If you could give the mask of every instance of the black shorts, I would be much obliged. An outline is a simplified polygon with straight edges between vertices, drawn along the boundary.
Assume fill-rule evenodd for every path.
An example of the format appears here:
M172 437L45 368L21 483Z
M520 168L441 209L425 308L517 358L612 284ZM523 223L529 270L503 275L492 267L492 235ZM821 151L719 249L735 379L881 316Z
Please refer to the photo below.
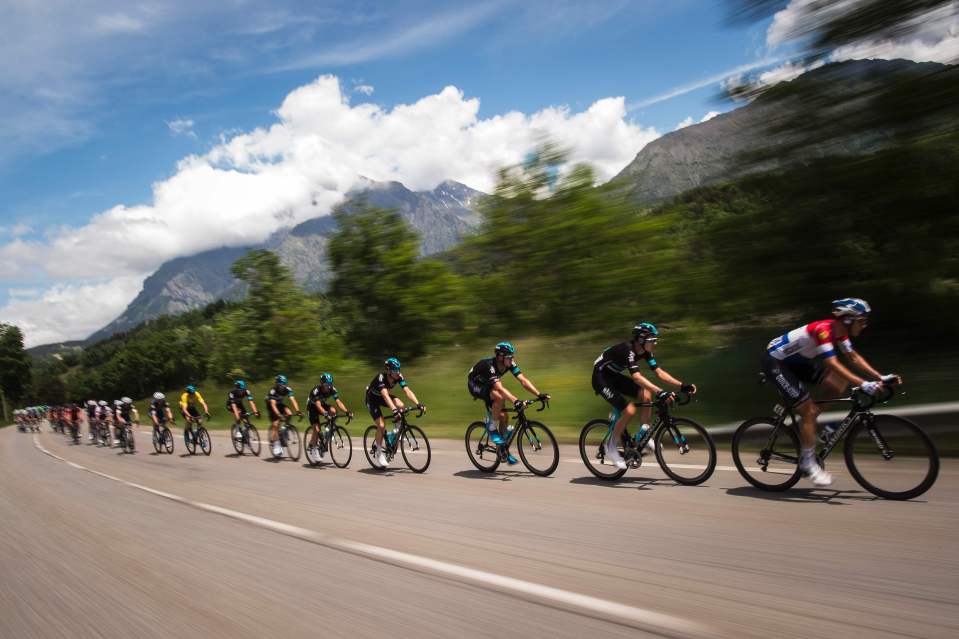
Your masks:
M200 414L195 406L188 405L186 413L190 416L194 417L195 418L199 418Z
M323 417L317 408L316 410L315 404L311 402L308 407L308 411L309 423L312 425L318 425ZM321 405L323 409L328 412L331 411L332 407L324 401L320 400Z
M249 412L246 410L245 405L241 402L227 402L225 406L227 411L231 416L233 413L233 407L236 406L241 419L249 416Z
M617 373L611 373L605 374L597 368L594 368L592 379L592 386L596 394L601 396L616 409L621 412L633 401L638 399L640 388L632 379Z
M820 384L825 372L818 360L809 361L803 360L791 362L777 359L767 354L763 361L763 371L768 379L775 385L787 406L794 407L808 400L810 396L806 384Z
M279 412L274 411L272 402L267 401L267 408L270 420L273 421L277 420L282 419L286 416L288 410L286 406L280 402L276 402L276 405Z
M367 394L365 398L365 403L372 418L375 420L383 416L382 409L386 404L381 395L377 394L375 395ZM394 400L399 399L392 395L389 396Z
M486 407L489 410L492 406L492 402L491 395L492 385L481 380L470 378L468 378L467 382L469 394L476 400L483 400Z

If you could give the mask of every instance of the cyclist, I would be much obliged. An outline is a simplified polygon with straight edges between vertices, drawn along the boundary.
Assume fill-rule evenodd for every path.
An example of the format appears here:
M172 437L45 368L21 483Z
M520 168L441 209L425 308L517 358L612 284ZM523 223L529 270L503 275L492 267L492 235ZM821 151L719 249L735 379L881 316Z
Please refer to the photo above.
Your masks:
M673 401L674 393L664 390L643 376L640 371L640 363L644 360L661 381L680 388L682 392L695 394L697 390L696 384L685 384L660 367L654 355L659 333L657 328L653 323L643 322L633 326L632 339L605 349L595 361L592 376L592 386L596 394L601 395L613 408L610 417L610 423L615 425L606 445L606 458L620 469L625 469L626 465L617 447L624 430L637 412L633 400L650 403L655 395L657 400ZM648 430L652 407L645 406L638 409L642 426L635 437L640 438Z
M193 418L198 419L200 415L196 407L197 402L202 405L206 418L210 417L209 409L202 395L195 386L191 384L186 386L185 390L182 394L180 400L180 407L184 418Z
M494 349L494 357L482 359L471 368L467 375L468 389L473 398L483 400L487 410L486 424L492 442L497 445L505 443L509 415L503 410L506 401L512 402L515 408L520 408L522 401L515 396L502 384L501 378L508 370L526 390L541 400L549 399L549 395L539 392L530 380L527 379L514 359L515 347L509 342L499 342ZM511 454L507 454L508 464L517 464L517 459Z
M352 418L352 413L348 411L340 398L337 390L333 384L333 375L325 371L320 375L318 384L310 391L308 405L308 414L311 433L308 448L312 450L314 455L318 455L321 460L325 454L325 450L319 448L317 440L320 432L319 426L321 419L337 413L337 407ZM333 400L337 406L331 405L327 400Z
M105 429L105 433L109 439L112 422L112 412L105 400L101 400L98 402L97 413L97 418L101 429Z
M131 398L124 396L121 400L117 400L117 407L115 413L117 427L117 431L120 435L124 435L124 429L126 426L139 421L139 415L137 410L133 404Z
M97 412L97 402L91 399L86 402L86 411L88 430L88 440L93 441L95 436L94 431Z
M290 410L282 401L288 397L292 403L297 415L302 417L302 413L299 407L292 388L287 384L288 380L285 375L280 374L275 377L275 384L269 391L265 400L271 422L270 439L274 457L281 457L283 453L279 435L279 426L282 419L292 414Z
M247 416L247 412L244 405L244 400L248 401L252 409L255 416L259 419L260 414L256 406L252 393L244 380L236 380L234 383L234 388L228 392L226 403L226 409L234 415L235 423L240 424L243 418ZM242 439L242 431L237 429L234 437L238 440Z
M401 363L397 358L391 357L384 362L384 370L375 376L366 389L365 400L369 413L374 420L377 430L375 439L376 447L379 452L376 462L382 467L386 467L388 463L383 445L383 439L385 428L385 423L381 409L385 407L391 410L395 423L399 418L399 412L405 404L389 392L394 386L398 385L403 389L409 400L421 410L425 411L426 407L417 398L401 373Z
M157 391L153 395L149 411L153 425L155 435L159 436L159 429L169 421L175 424L175 420L171 409L162 392Z
M800 415L800 436L801 452L799 466L804 476L816 486L829 486L833 477L819 465L815 455L816 421L821 411L812 399L805 384L818 385L830 396L839 396L850 383L869 395L874 395L885 385L901 383L899 375L882 375L853 349L850 337L857 337L867 325L871 307L866 301L858 298L844 298L832 301L832 319L820 320L797 328L769 342L763 362L763 370L767 378L775 383L785 403ZM854 367L872 378L868 380L855 374L837 359L837 348Z

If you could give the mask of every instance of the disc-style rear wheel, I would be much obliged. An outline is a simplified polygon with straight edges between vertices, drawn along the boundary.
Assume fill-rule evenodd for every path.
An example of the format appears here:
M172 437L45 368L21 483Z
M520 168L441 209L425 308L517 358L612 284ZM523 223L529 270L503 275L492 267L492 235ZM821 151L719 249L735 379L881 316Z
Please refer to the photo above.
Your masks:
M477 421L469 425L465 434L465 444L469 459L476 468L484 472L494 472L501 462L497 445L490 440L490 433L485 423Z
M939 469L939 455L934 443L922 429L911 421L891 415L875 415L870 418L864 416L848 432L844 446L844 455L847 466L854 479L867 490L880 497L896 500L912 499L926 492L935 483Z
M579 440L579 449L582 460L590 472L595 476L601 479L610 481L618 479L624 475L627 470L618 468L615 464L608 460L606 453L606 442L611 433L609 419L596 419L587 423L582 429ZM624 449L621 443L618 447L620 455L624 455Z
M414 473L422 473L426 471L430 463L431 457L431 449L428 439L423 431L418 426L408 425L400 441L400 446L405 463Z
M712 438L702 426L690 420L681 418L672 418L671 423L659 429L655 442L655 455L662 469L672 480L684 485L697 485L703 483L713 474L716 464L716 449Z
M761 417L747 420L735 432L732 443L732 455L734 463L744 479L757 488L769 491L786 491L800 480L799 457L799 440L794 428L784 423L776 430L774 418Z
M347 430L344 427L338 426L332 431L328 446L328 452L334 464L339 468L346 468L350 463L352 456L352 445L351 438Z
M539 476L548 476L555 472L559 462L559 452L556 440L550 429L543 424L535 421L530 421L521 427L516 436L517 446L520 458L529 471Z

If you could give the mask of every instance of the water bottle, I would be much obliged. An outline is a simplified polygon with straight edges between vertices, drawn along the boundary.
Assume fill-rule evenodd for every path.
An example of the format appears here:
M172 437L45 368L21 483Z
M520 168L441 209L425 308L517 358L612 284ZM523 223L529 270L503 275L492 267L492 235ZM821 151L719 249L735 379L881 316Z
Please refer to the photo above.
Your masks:
M839 427L839 422L830 422L825 425L821 436L821 440L824 444L830 442L833 436L837 431Z
M641 441L649 429L649 425L643 424L635 435L635 439L637 443Z

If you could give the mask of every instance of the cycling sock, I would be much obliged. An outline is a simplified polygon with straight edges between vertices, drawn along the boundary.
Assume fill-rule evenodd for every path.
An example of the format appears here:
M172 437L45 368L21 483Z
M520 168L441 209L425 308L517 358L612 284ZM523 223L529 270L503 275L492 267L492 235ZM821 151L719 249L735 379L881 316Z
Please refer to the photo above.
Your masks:
M800 456L800 466L806 467L812 465L815 460L815 452L814 448L802 448Z

